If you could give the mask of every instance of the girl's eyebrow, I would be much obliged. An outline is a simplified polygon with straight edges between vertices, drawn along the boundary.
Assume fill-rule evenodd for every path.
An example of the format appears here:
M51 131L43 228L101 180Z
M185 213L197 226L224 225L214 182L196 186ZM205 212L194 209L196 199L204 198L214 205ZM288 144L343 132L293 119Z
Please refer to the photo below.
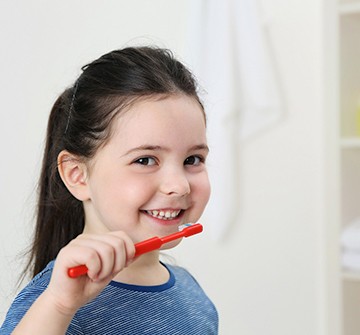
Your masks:
M153 145L142 145L131 149L128 151L123 155L121 156L125 156L134 153L144 151L169 151L169 149L161 146ZM189 152L191 151L200 150L204 150L207 152L209 152L209 147L205 144L197 144L199 145L195 145L188 150Z
M136 152L145 151L157 151L164 150L164 148L160 146L146 145L142 145L131 149L128 151L123 155L121 156L125 156Z
M196 145L192 147L191 147L189 151L202 150L206 150L204 151L209 152L209 147L205 144L198 144L200 145Z

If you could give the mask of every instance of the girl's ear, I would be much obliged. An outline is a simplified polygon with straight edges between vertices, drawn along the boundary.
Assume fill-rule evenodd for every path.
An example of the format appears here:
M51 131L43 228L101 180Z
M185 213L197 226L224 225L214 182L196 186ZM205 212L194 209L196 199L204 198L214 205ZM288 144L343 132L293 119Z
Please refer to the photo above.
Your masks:
M61 178L64 183L71 194L80 201L84 201L89 199L89 191L87 181L87 168L85 164L80 160L78 156L72 154L65 150L64 150L59 153L58 158L58 170Z

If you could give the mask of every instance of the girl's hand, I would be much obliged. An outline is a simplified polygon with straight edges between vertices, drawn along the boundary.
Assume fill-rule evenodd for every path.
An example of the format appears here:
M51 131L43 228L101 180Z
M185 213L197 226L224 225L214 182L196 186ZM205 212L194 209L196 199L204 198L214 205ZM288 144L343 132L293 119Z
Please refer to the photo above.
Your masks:
M74 315L78 309L97 296L106 286L112 279L118 273L132 262L135 254L135 248L131 239L124 232L112 232L104 235L98 235L82 234L73 240L59 252L55 264L49 286L44 293L53 303L60 313L67 315ZM88 269L88 274L77 278L70 278L68 275L68 269L82 264L86 265Z

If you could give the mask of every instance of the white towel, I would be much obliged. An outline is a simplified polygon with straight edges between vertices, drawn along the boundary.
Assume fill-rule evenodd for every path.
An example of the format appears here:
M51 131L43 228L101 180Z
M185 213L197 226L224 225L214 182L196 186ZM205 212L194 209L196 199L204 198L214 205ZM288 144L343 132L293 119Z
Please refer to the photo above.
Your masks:
M345 251L346 250L347 250L360 253L360 218L356 218L358 219L355 219L347 225L346 226L343 230L341 234L341 245Z
M238 71L242 94L238 100L241 110L240 134L242 139L246 139L278 121L284 112L284 102L281 95L281 87L278 76L277 69L276 58L271 45L270 36L268 28L260 14L257 0L235 0L233 3L234 23L236 28L234 45L236 49L236 67Z
M342 255L342 264L344 269L346 269L354 271L360 271L360 252L348 251L345 250Z
M241 202L238 182L240 170L238 166L240 153L239 145L240 139L245 139L263 129L271 123L279 119L282 113L279 87L277 83L264 28L260 19L255 0L192 0L189 5L190 10L189 31L186 59L196 76L202 87L207 91L207 95L203 98L208 116L208 134L210 150L210 157L208 165L210 178L212 186L212 197L205 213L206 223L210 224L212 235L217 239L223 238L233 224L237 222Z

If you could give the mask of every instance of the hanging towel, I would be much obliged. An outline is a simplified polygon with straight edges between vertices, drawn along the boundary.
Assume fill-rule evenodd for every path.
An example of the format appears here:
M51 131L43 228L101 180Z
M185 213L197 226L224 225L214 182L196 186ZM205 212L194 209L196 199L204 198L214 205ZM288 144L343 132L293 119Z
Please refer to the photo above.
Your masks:
M238 70L238 79L242 93L238 102L240 109L240 122L239 126L241 139L246 139L278 121L284 112L284 103L281 93L281 88L275 54L273 52L269 31L268 23L260 16L259 5L256 0L230 0L233 4L233 18L235 30L234 44L236 48L236 60L235 66Z
M360 252L347 251L345 250L342 255L342 265L344 269L346 269L354 271L360 271Z
M360 218L356 218L346 225L341 234L340 242L342 249L342 264L343 268L354 271L360 271Z
M208 134L210 153L208 164L209 175L212 186L212 196L204 216L215 239L222 239L230 230L231 226L237 222L241 202L240 195L239 175L240 171L239 164L240 151L239 142L260 131L271 122L278 121L282 113L279 87L274 74L273 64L270 59L263 27L258 14L255 0L192 0L190 5L191 10L186 59L206 93L202 96L208 117Z
M341 245L345 251L346 250L360 253L360 218L356 218L346 226L343 230L341 234Z

